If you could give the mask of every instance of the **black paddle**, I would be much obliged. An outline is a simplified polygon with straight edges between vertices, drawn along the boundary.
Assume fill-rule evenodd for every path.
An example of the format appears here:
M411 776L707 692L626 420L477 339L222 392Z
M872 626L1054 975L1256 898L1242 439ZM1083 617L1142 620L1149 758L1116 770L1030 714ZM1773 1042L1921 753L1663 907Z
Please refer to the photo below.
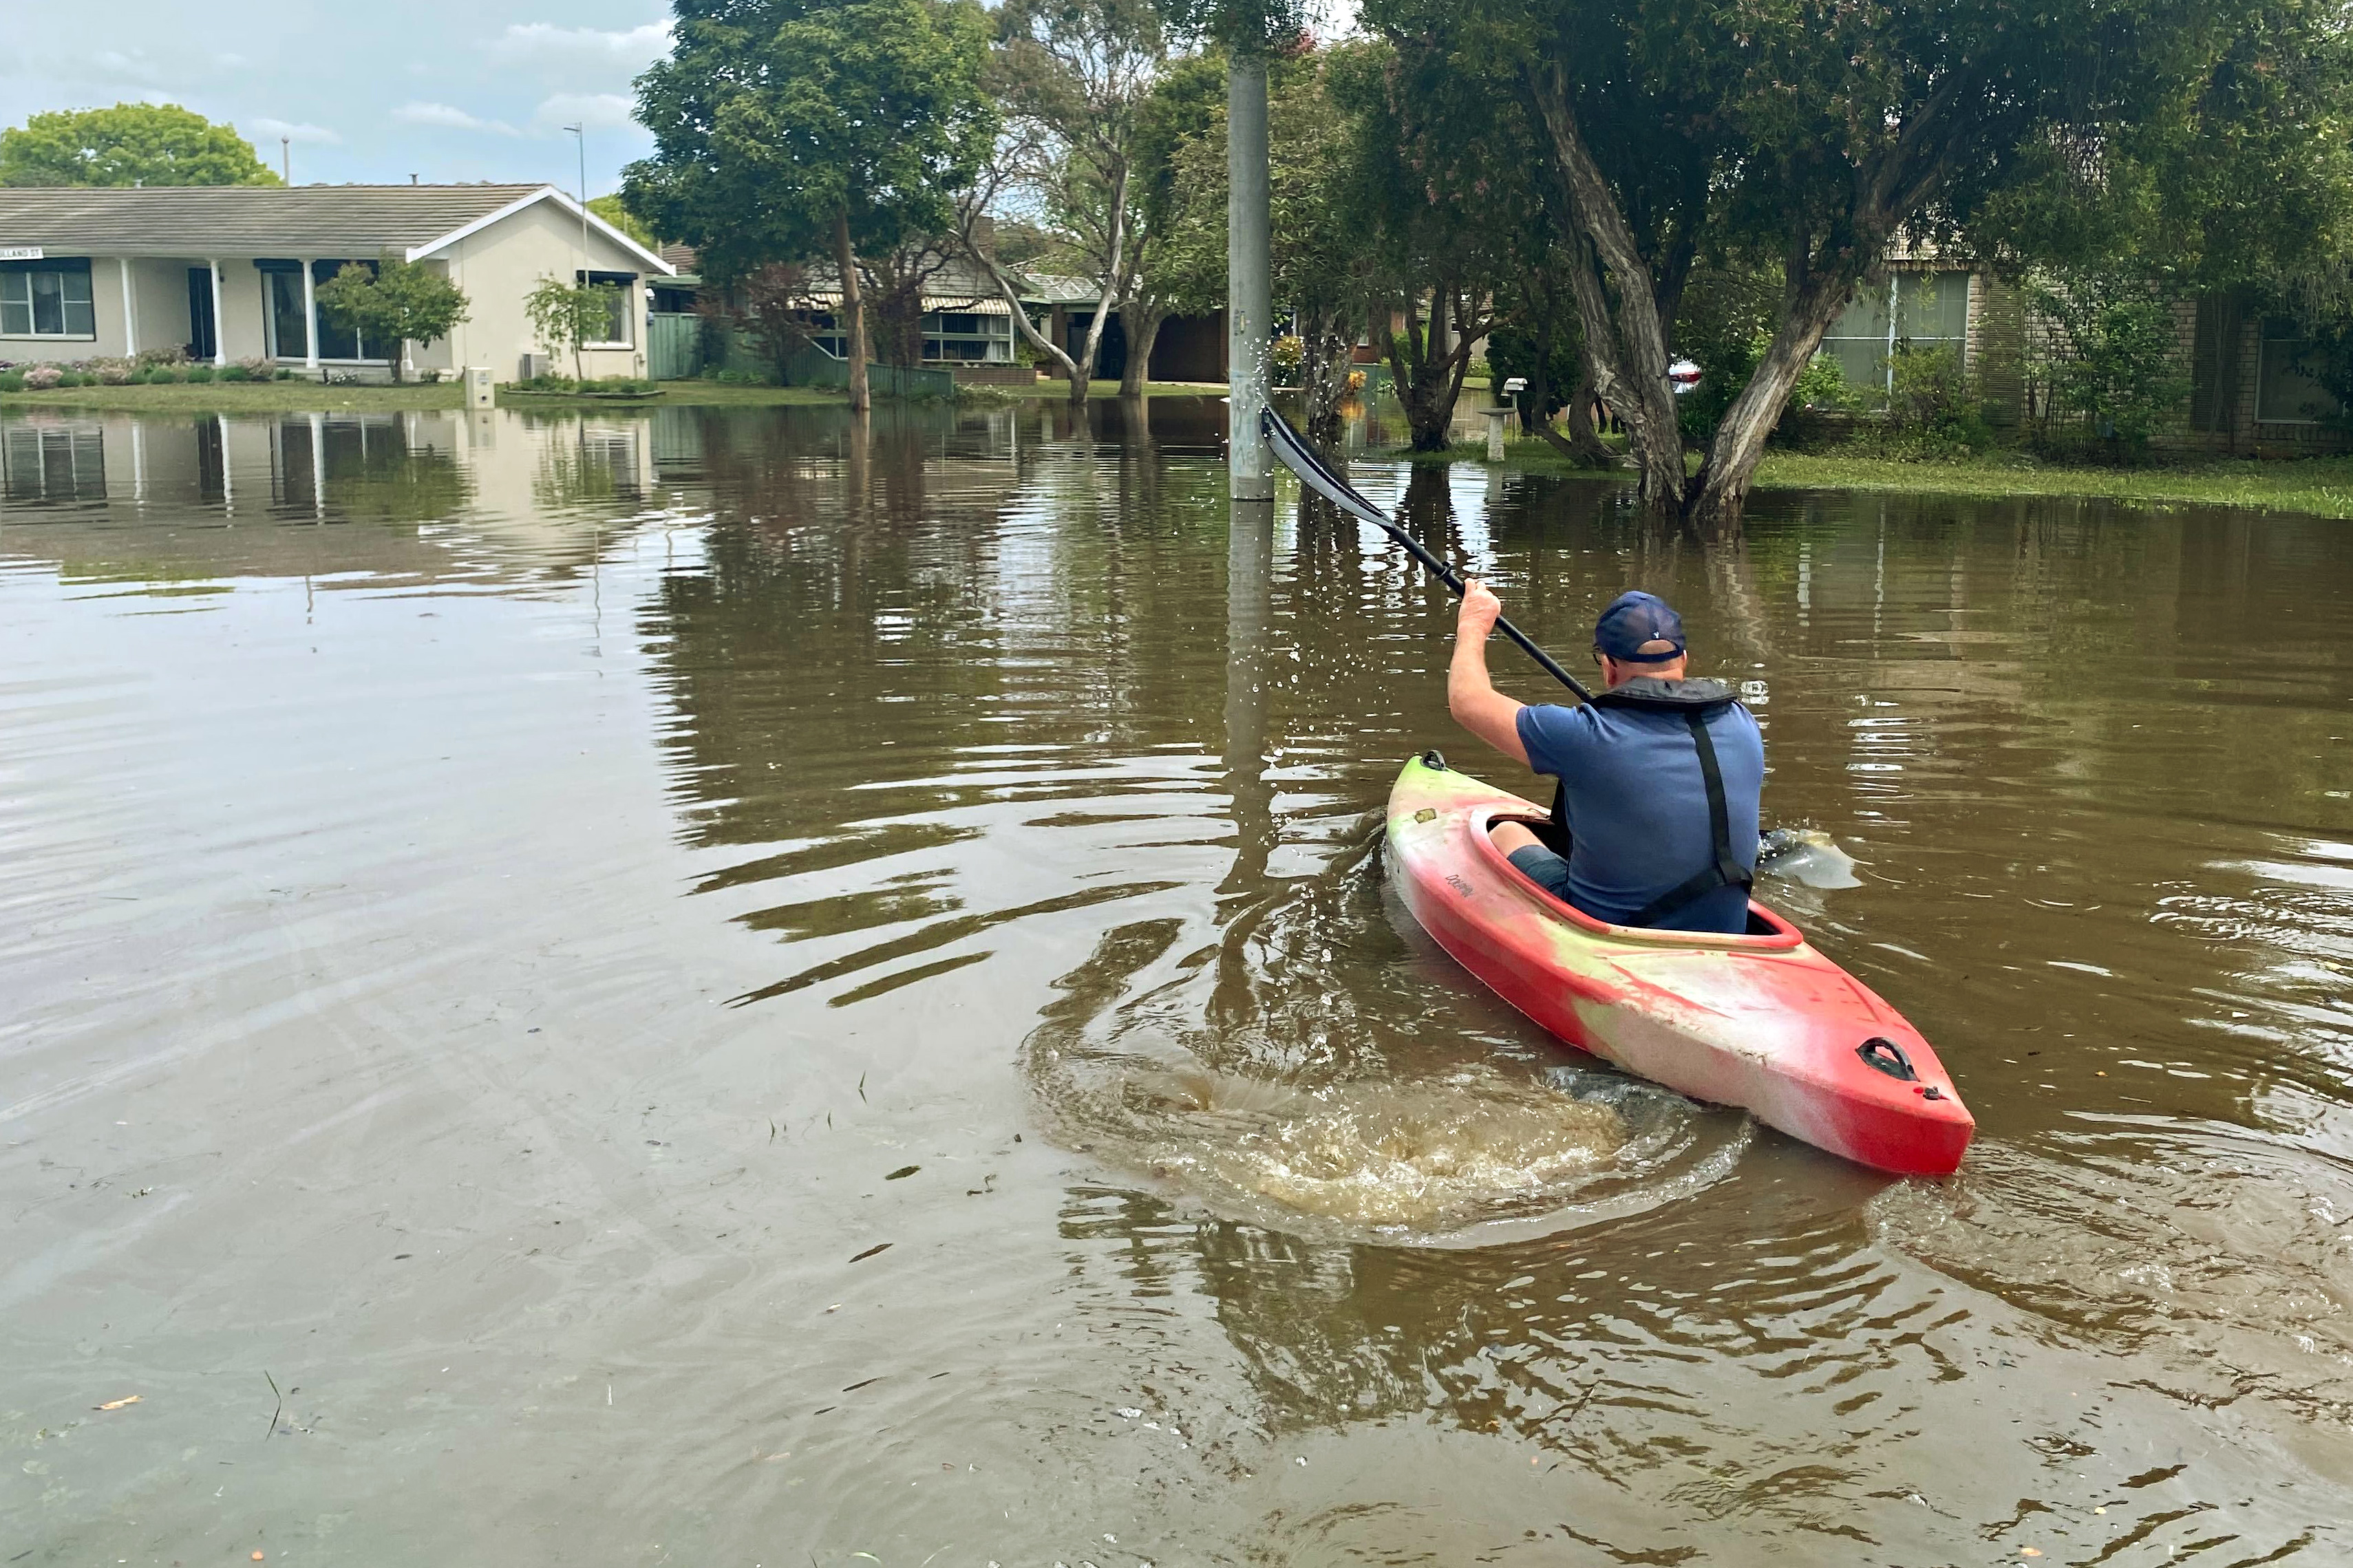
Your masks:
M1398 542L1459 598L1466 591L1461 576L1407 533L1332 469L1297 431L1270 406L1261 411L1261 431L1275 454L1301 482L1348 513L1376 526ZM1826 848L1848 868L1853 863L1826 835L1817 835L1818 846L1800 830L1777 827L1762 835L1757 868L1764 871L1775 862L1810 848ZM1584 701L1592 701L1591 692L1514 626L1500 616L1495 626ZM1828 888L1855 885L1851 871L1839 868L1845 879L1823 882Z
M1330 468L1302 436L1271 406L1261 410L1261 430L1272 451L1303 485L1350 514L1378 528L1403 547L1459 599L1466 593L1463 579L1449 565L1420 544ZM1591 692L1555 659L1507 619L1498 617L1496 627L1584 702L1593 700Z

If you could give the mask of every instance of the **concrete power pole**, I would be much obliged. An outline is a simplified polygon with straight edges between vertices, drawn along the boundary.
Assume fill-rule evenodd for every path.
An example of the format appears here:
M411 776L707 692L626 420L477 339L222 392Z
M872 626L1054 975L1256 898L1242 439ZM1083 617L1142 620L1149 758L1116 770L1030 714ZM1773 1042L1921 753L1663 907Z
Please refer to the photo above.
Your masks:
M1229 79L1229 496L1233 500L1269 501L1273 496L1271 455L1259 428L1260 411L1266 405L1271 328L1270 195L1267 70L1264 58L1238 50L1231 58Z

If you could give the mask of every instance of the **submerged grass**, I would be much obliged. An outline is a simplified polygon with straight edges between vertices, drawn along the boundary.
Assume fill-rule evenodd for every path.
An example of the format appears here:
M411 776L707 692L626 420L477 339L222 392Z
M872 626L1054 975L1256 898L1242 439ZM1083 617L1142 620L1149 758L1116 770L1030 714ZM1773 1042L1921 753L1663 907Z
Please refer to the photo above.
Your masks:
M2047 462L2016 450L2000 450L1957 460L1908 459L1858 452L1798 453L1775 450L1765 457L1754 482L1757 490L1839 490L1976 497L2083 497L2155 504L2196 504L2290 511L2341 519L2353 518L2353 457L2297 459L2221 459L2133 468ZM1510 470L1611 482L1630 482L1627 470L1583 468L1540 439L1508 442L1504 467ZM1468 443L1438 452L1387 451L1380 456L1418 463L1486 462L1484 443Z

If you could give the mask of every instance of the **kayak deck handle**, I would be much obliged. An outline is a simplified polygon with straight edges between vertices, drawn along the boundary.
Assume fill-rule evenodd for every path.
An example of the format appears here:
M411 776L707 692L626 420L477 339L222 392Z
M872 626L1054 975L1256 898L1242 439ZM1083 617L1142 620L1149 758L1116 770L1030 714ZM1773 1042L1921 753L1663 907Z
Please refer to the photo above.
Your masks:
M1868 1066L1903 1082L1918 1082L1919 1075L1902 1047L1894 1042L1883 1037L1874 1037L1867 1039L1856 1048L1856 1054Z
M1437 748L1430 748L1422 753L1419 760L1427 766L1436 771L1448 771L1448 764L1441 752Z

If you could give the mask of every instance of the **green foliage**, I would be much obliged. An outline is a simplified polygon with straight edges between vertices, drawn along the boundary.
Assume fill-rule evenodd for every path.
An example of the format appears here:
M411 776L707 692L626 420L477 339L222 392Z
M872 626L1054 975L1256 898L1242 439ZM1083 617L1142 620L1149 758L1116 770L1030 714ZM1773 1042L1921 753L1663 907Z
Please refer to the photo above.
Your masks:
M350 262L315 291L321 316L335 325L355 331L364 343L383 344L395 381L400 380L401 343L411 341L422 346L445 337L458 324L469 319L470 308L465 293L439 271L387 250L374 268Z
M1967 375L1961 352L1949 344L1920 349L1900 343L1889 367L1892 384L1888 396L1888 415L1894 428L1931 443L1978 451L1993 445L1993 433ZM1843 384L1842 373L1834 360L1818 359L1815 366L1827 369Z
M198 186L280 184L280 176L261 163L253 148L227 125L216 125L181 106L120 102L111 108L36 113L22 127L0 131L0 186Z
M207 363L197 363L190 366L185 374L185 380L191 384L206 384L215 381L215 367Z
M1503 384L1511 378L1519 377L1534 383L1537 367L1535 336L1521 321L1507 320L1492 332L1487 344L1487 356L1495 395L1501 400ZM1546 395L1542 416L1548 418L1566 406L1576 387L1579 373L1579 360L1573 327L1554 333L1545 368Z
M1306 31L1311 13L1303 0L1156 0L1172 31L1183 37L1235 52L1274 54L1294 47Z
M13 369L0 370L0 393L23 392L26 388L26 378L22 372Z
M696 0L681 5L672 55L638 78L638 118L655 135L656 153L625 171L623 201L658 231L697 246L707 277L730 282L771 261L798 262L831 255L836 220L845 221L857 253L890 248L911 236L950 231L954 195L970 184L996 133L997 111L981 87L989 20L972 0Z
M2030 307L2050 325L2030 356L2030 369L2045 391L2041 432L2048 437L2054 415L2073 416L2088 426L2091 434L2137 450L2178 411L2190 390L2175 308L2181 294L2177 279L2142 267L2122 265L2084 268L2035 279L2026 289Z
M2353 429L2353 312L2342 300L2331 300L2320 309L2306 309L2301 317L2306 341L2296 355L2296 368L2318 384L2329 399L2307 409L2308 416L2339 430Z
M591 213L649 249L657 249L659 243L653 229L628 210L620 194L615 193L590 199L586 205Z
M544 276L524 297L524 310L537 340L552 353L570 353L574 359L576 380L581 374L579 355L583 343L598 340L611 318L611 300L617 290L610 285L590 283L572 284L552 276Z

